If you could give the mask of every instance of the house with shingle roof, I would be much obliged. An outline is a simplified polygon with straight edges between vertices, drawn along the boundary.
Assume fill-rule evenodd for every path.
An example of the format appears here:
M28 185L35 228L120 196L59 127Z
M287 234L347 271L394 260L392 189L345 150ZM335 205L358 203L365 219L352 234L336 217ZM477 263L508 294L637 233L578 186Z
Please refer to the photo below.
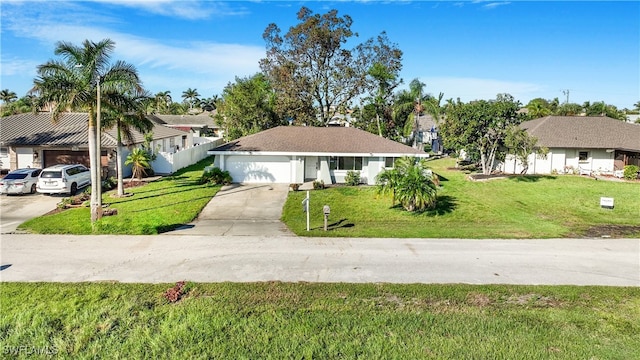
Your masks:
M383 169L392 167L395 158L405 156L428 157L427 153L388 139L383 138L365 131L351 127L326 127L280 126L234 140L208 151L209 155L215 155L215 166L230 172L234 182L261 183L300 183L322 179L326 184L337 183L344 183L348 171L359 171L363 182L371 185L375 183L375 178Z
M3 170L12 170L29 167L46 167L58 164L67 164L78 163L89 167L88 136L88 113L63 113L57 123L52 122L50 113L26 113L8 116L0 118L0 147L5 157L1 158ZM152 148L159 152L175 152L177 147L185 148L193 145L191 133L156 124L152 131L153 135ZM103 176L115 176L116 172L115 155L117 144L117 137L116 128L103 131L101 138L101 162L103 169ZM129 146L138 146L144 142L144 135L134 130L132 132L134 143ZM129 176L131 172L130 168L125 168L123 176ZM128 156L128 149L123 156Z
M520 126L538 140L538 146L548 148L548 153L545 157L537 154L531 154L528 159L529 165L529 173L540 174L562 173L575 171L588 174L593 173L613 174L616 170L621 170L627 165L640 165L640 125L602 116L595 117L581 116L548 116L524 122ZM506 173L520 173L523 167L512 155L507 157L501 169Z
M212 112L205 112L194 115L175 115L155 114L147 116L150 120L158 124L184 131L191 132L195 138L202 137L212 137L217 138L222 136L222 130L214 120L215 110Z

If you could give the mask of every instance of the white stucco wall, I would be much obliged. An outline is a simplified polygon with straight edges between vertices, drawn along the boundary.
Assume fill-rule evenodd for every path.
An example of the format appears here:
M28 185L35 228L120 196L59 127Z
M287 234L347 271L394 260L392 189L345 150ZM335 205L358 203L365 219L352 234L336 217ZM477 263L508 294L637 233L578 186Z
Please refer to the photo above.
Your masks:
M587 170L598 173L611 173L614 169L614 152L607 152L606 149L575 149L551 148L545 158L535 154L530 154L528 158L529 165L528 174L540 174L565 173L565 170L569 168ZM511 174L519 174L523 167L512 155L507 155L505 161L500 168L504 173ZM588 152L588 156L586 160L579 160L579 152Z

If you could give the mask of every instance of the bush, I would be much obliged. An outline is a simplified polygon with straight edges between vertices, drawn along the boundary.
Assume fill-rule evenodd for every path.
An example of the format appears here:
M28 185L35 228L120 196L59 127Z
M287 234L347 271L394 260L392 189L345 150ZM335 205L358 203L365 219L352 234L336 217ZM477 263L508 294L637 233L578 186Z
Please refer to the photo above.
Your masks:
M223 171L217 167L211 168L206 168L200 180L201 183L209 183L226 185L232 183L232 178L228 171Z
M313 186L314 190L321 190L325 188L324 181L322 180L317 180L313 182Z
M302 185L297 183L294 183L290 184L290 186L293 191L298 191L300 186Z
M624 178L628 180L632 180L636 179L638 175L639 167L635 165L628 165L624 167Z
M355 186L359 185L360 181L360 172L358 171L348 171L346 176L345 179L345 183L349 186Z
M117 185L117 179L114 178L114 177L110 177L102 181L102 191L108 191L114 189Z

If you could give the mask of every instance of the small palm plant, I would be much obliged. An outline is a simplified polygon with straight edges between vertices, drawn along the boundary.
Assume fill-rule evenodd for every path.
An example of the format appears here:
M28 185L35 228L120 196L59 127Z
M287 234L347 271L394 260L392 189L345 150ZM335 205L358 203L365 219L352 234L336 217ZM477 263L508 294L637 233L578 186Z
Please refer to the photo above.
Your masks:
M377 176L378 193L393 193L393 204L397 199L406 211L422 211L435 208L437 196L437 187L432 179L434 175L429 169L425 159L420 159L413 157L404 157L397 160L393 169L385 170Z
M128 156L124 164L132 166L132 179L137 178L135 179L141 180L144 175L146 175L146 169L150 169L150 161L149 154L143 149L139 148L135 148Z

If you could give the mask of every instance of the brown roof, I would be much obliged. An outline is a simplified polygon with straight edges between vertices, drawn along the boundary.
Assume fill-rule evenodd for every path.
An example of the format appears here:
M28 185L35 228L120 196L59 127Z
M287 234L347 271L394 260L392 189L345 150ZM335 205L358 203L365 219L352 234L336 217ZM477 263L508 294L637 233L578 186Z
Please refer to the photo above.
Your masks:
M63 113L56 124L52 123L50 113L33 113L29 112L0 118L0 144L4 145L45 146L67 147L71 146L88 147L87 125L88 113ZM155 125L153 131L154 139L159 139L183 135L185 132L160 125ZM100 142L103 147L113 147L117 145L115 127L104 132ZM145 140L143 134L133 131L135 143L141 143Z
M151 120L159 124L165 125L182 126L206 126L210 128L217 128L214 119L209 112L199 114L195 115L167 115L161 114L147 115Z
M527 130L529 134L537 138L539 145L551 148L582 148L605 149L615 149L633 151L640 151L640 125L627 123L623 121L605 117L567 116L548 116L522 123L521 127Z
M365 154L376 154L425 155L426 153L397 142L383 138L365 131L350 127L315 127L293 126L281 126L243 137L215 148L211 151L248 152L246 151L266 152L313 153L344 154L352 153Z

